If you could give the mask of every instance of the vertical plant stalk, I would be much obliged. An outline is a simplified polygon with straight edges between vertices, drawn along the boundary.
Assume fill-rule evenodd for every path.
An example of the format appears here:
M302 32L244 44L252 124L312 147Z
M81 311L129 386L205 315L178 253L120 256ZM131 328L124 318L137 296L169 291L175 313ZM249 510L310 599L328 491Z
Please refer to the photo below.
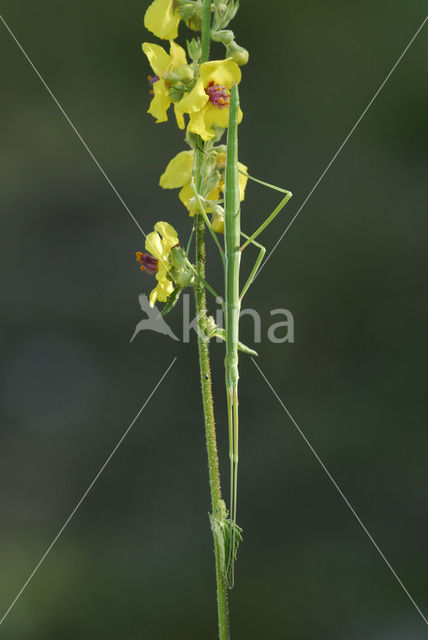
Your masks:
M214 411L208 341L204 334L207 320L206 296L204 286L200 280L195 286L195 302L198 326L198 344L200 371L208 463L212 513L215 514L219 511L222 498L221 491ZM216 539L213 532L215 557L219 635L220 640L229 640L228 604L227 599L227 587L221 567L220 552ZM195 219L196 251L196 269L200 277L205 279L205 223L201 214L196 214ZM204 0L202 12L202 35L201 39L202 53L201 63L208 61L209 56L210 38L211 0ZM196 185L199 193L201 184L201 173L203 161L203 153L197 149L195 170ZM199 144L203 147L203 141L199 139Z
M211 0L203 0L202 13L201 45L201 63L207 62L209 58L209 53L211 38L210 28L211 24Z

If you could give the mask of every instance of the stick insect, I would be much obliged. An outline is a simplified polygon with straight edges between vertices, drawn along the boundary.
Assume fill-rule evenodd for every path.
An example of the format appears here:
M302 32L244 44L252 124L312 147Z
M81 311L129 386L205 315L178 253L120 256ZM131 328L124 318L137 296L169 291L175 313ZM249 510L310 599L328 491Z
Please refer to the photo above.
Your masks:
M230 469L230 497L229 518L227 522L225 514L217 514L217 518L222 519L222 523L212 521L215 535L223 535L224 563L224 576L230 589L234 585L234 564L236 559L237 547L241 538L241 530L237 524L237 504L239 431L238 388L239 373L238 366L238 348L243 350L239 338L239 321L242 298L247 292L261 266L266 249L255 240L273 220L292 196L291 192L262 181L245 174L250 179L262 185L281 192L285 195L279 204L260 226L249 236L241 232L241 220L238 157L238 128L239 94L237 84L231 90L229 109L225 176L224 231L225 245L223 249L209 221L204 204L193 179L192 188L201 213L220 251L225 269L225 342L226 346L225 365L225 377L227 401ZM240 266L242 252L251 244L259 249L258 256L244 285L240 291ZM240 238L245 238L242 246Z

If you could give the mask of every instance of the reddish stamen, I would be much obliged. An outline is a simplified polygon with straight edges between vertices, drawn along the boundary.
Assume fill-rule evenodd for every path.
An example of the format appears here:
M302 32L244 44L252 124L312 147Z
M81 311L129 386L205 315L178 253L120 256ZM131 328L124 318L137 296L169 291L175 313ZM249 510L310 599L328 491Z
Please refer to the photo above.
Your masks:
M227 87L223 85L216 84L212 80L205 89L205 93L209 96L210 103L219 108L223 108L229 106L230 95L230 91Z
M153 76L149 75L148 78L148 79L150 86L149 92L152 97L154 96L154 94L153 85L160 80L159 76L157 75Z
M140 269L143 271L146 270L150 274L155 274L158 270L158 261L155 257L150 254L141 252L136 252L136 259L141 265Z
M158 75L153 76L149 75L148 78L149 83L153 88L153 84L161 79L159 77Z

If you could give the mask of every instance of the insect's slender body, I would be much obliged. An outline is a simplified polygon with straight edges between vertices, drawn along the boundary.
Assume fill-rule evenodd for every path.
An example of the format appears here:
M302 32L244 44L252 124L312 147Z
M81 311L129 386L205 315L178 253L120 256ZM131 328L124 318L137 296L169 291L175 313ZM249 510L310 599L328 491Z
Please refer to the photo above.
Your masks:
M225 272L226 344L226 385L229 390L237 390L238 378L238 349L240 304L239 283L239 277L241 257L240 244L241 229L240 214L240 199L238 165L238 156L237 115L239 107L239 101L238 86L234 85L231 91L229 122L227 145L225 184L225 261L226 267Z
M240 299L239 282L241 256L240 243L241 232L239 179L238 168L238 121L239 99L238 86L234 85L231 90L226 160L224 233L225 237L225 319L226 341L225 371L228 412L230 475L230 519L231 523L229 556L228 561L230 568L230 586L233 586L233 567L235 556L235 533L237 502L238 439L238 381L239 377L238 362L239 321L241 303Z
M192 176L191 186L201 214L219 250L225 269L225 299L223 307L225 314L225 326L224 337L226 345L225 366L225 377L227 398L230 466L230 500L228 525L225 530L224 514L215 514L213 525L217 535L222 535L222 546L225 551L224 578L231 589L234 582L234 564L241 531L236 522L237 507L238 454L239 442L238 389L239 372L238 367L238 349L257 356L256 353L239 342L239 322L241 302L257 274L265 254L265 248L255 240L279 213L292 196L291 192L245 174L250 179L257 183L285 194L280 203L258 228L249 236L241 231L240 193L239 182L238 147L238 127L239 97L238 88L235 84L230 92L229 115L226 156L224 214L224 228L225 244L223 249L209 220L203 199ZM250 244L258 248L259 254L242 289L240 291L240 266L242 253ZM216 298L217 294L206 281L198 278ZM245 240L241 246L241 236ZM222 334L220 328L216 335Z

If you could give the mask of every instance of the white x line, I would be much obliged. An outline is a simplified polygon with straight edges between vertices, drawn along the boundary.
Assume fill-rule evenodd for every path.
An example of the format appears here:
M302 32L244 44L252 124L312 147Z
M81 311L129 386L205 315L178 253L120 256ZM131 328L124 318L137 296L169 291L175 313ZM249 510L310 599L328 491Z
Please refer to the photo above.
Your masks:
M382 551L370 532L360 518L344 493L314 448L287 408L276 391L255 360L251 358L255 366L293 424L330 480L361 527L368 537L383 560L405 593L427 626L428 626L428 621L418 605Z
M97 473L56 535L28 577L24 584L15 597L3 615L0 620L0 625L2 624L28 585L67 526L99 478L139 417L176 361L177 357L174 357L169 365L138 412L117 443Z
M125 438L169 371L176 360L176 356L172 361L135 417L86 490L70 514L61 528L44 553L11 603L8 608L0 619L0 625L2 624L24 591L75 514ZM57 106L75 133L105 179L131 218L145 238L146 234L116 188L71 120L22 46L2 16L0 14L0 19L24 56Z
M69 124L90 156L125 209L145 238L147 236L141 226L129 208L116 188L103 168L100 164L72 121L57 99L36 67L2 16L0 14L0 19L7 30L30 65L49 94Z

